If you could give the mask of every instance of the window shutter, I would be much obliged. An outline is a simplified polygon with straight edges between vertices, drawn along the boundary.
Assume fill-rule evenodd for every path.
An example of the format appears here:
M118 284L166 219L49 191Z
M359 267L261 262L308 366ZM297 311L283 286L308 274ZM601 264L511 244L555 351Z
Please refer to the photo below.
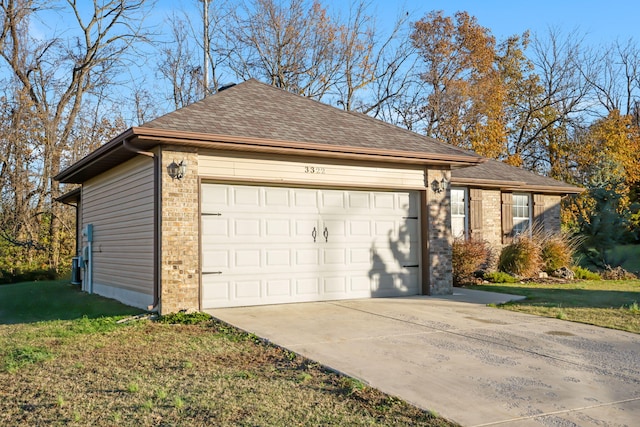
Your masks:
M545 212L544 195L540 194L533 194L533 212L534 228L540 228L540 230L544 231L544 216Z
M483 236L482 191L481 189L469 189L469 218L470 238L477 240L482 240Z
M513 238L513 197L512 193L502 193L502 238L503 244L508 244L512 242Z

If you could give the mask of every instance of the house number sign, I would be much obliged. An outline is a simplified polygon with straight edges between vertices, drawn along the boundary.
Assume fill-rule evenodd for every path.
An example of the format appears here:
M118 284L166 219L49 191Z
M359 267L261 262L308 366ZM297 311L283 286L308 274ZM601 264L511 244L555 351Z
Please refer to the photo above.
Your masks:
M325 167L313 166L305 166L304 168L304 172L308 174L325 174L326 172Z

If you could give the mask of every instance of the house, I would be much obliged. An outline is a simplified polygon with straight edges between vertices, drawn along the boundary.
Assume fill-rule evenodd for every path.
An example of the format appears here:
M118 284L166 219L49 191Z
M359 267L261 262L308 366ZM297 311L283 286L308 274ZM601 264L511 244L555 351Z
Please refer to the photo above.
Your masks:
M453 218L455 232L499 240L498 231L508 233L526 217L542 218L546 227L559 228L559 201L562 194L577 192L576 188L511 167L504 167L477 155L357 113L348 112L250 80L123 133L55 176L59 182L82 185L59 199L77 206L78 234L84 290L120 300L125 303L166 313L180 310L294 302L424 294L452 293L451 243ZM513 205L520 215L500 225L500 214L509 217ZM522 205L526 194L528 211Z
M509 243L515 235L530 229L534 223L544 233L559 233L561 221L560 215L561 199L564 195L580 193L581 189L571 185L512 166L490 159L477 166L452 171L450 196L452 236L485 240L495 248Z

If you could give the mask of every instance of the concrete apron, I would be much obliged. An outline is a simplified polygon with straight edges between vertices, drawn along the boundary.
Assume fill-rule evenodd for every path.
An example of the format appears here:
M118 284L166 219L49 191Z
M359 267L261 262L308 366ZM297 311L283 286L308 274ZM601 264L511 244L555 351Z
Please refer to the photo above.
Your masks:
M436 297L386 298L220 309L209 310L213 316L362 381L376 388L466 426L530 426L549 425L576 426L640 425L640 335L491 308L484 304L509 300L510 296L457 290L453 297Z

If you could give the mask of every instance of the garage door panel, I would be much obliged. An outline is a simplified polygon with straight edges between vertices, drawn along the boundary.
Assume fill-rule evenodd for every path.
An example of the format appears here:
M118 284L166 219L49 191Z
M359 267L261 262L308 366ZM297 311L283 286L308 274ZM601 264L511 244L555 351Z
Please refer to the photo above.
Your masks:
M291 281L282 279L274 279L272 280L267 280L265 284L267 298L291 297L292 294L291 289Z
M301 241L310 243L314 242L314 234L316 242L321 235L321 230L320 232L317 220L313 219L303 219L293 219L295 224L294 228L295 232L294 237L296 241Z
M368 192L349 192L347 196L347 206L350 212L360 212L364 210L367 211L371 209L371 194Z
M202 291L203 307L217 307L228 303L231 298L231 282L217 278L215 279L210 275L203 275L202 282L203 289Z
M221 218L216 216L202 216L202 232L203 236L209 236L218 238L223 237L229 237L231 233L230 232L231 229L229 221L225 218Z
M232 194L232 204L239 208L256 208L262 206L261 193L261 187L241 186L236 186L231 188Z
M343 276L334 276L332 277L324 277L322 280L322 285L324 296L330 298L333 293L339 296L343 296L347 289L346 282L346 278Z
M418 200L417 193L313 189L212 184L202 184L202 261L204 273L202 277L202 303L205 308L399 295L418 294L419 268L408 269L402 265L417 265L419 261L418 220L407 220L411 204Z
M341 191L323 191L319 193L320 205L319 205L321 213L327 213L340 214L344 213L346 207L345 200L345 194Z
M229 195L230 191L230 187L226 186L220 186L202 185L202 200L201 209L203 213L212 213L219 212L221 208L227 208L230 204Z
M261 234L261 221L258 219L233 219L233 232L236 237L247 237L258 238Z
M362 264L371 265L371 250L368 248L349 248L349 264Z
M257 249L241 249L233 252L233 267L241 269L250 268L259 268L261 265L261 251Z
M320 250L316 248L312 248L308 249L295 249L295 264L299 266L316 266L319 264L320 256Z
M373 193L373 208L378 211L392 211L396 210L396 196L392 193Z
M292 235L291 228L291 224L290 220L286 219L281 219L269 218L264 220L265 226L265 235L268 237L288 237Z
M331 266L336 265L341 266L345 266L346 262L346 250L342 248L331 248L322 250L322 260L327 267L327 268L331 268Z
M370 296L371 292L371 279L368 277L356 276L358 277L350 277L350 291L356 293L364 295L363 297Z
M297 212L317 212L318 204L318 190L313 190L297 189L294 191L293 202L293 208L295 208Z
M291 208L291 203L290 190L286 188L265 188L264 191L264 205L270 209L284 208L289 209Z
M261 280L239 280L232 283L232 295L239 303L243 303L243 300L248 301L259 301L263 295L261 291L262 291ZM235 293L233 292L235 289Z
M311 277L309 278L303 278L295 279L295 294L300 297L311 297L316 298L320 291L320 285L318 277Z
M265 253L266 257L265 264L266 267L280 267L285 266L289 267L292 265L291 258L291 251L284 249L272 249L270 250L266 250Z
M203 271L207 272L222 268L228 269L230 266L229 260L230 254L228 250L214 249L208 249L207 247L203 247L202 259L203 259L202 265L203 267Z

